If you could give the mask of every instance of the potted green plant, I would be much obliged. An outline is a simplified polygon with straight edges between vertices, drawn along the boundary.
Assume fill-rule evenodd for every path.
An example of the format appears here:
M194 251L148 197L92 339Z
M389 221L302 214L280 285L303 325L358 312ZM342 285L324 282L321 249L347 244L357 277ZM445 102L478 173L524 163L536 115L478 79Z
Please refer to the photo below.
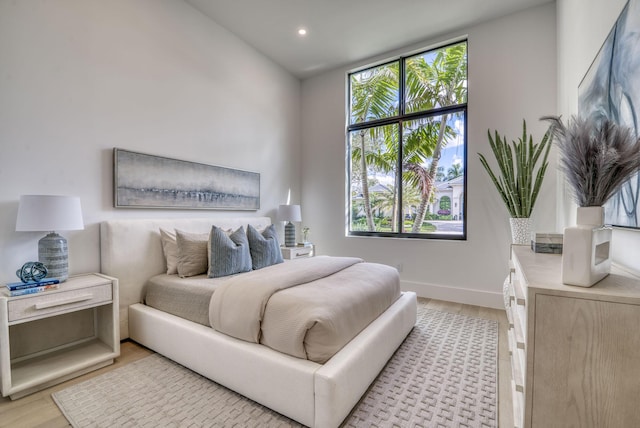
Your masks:
M522 136L517 141L513 141L509 145L506 136L501 137L497 130L494 132L495 138L488 129L488 139L498 166L497 172L492 169L484 155L479 153L480 161L487 172L503 200L510 215L510 222L512 234L512 243L523 245L529 244L530 238L530 218L541 187L548 164L548 157L551 144L550 140L551 134L549 129L539 143L534 143L532 135L527 135L526 122L524 119Z
M640 140L635 138L631 129L617 124L609 119L601 119L573 117L564 125L559 117L544 117L543 119L550 121L552 132L560 153L559 165L573 191L574 199L578 205L576 227L568 227L564 229L562 279L565 284L589 287L608 275L611 267L610 246L612 229L604 226L604 205L632 175L640 170Z

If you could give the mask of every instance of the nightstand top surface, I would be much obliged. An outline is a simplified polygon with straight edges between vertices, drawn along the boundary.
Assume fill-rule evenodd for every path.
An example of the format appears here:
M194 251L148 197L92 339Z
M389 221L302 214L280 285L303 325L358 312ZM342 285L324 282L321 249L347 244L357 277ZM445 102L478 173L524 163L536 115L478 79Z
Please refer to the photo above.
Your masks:
M5 298L11 300L33 297L45 294L50 295L62 292L107 284L112 282L115 279L98 273L88 273L70 276L66 281L59 283L59 288L35 293L16 296L10 296L9 291L3 283L0 293L0 298Z

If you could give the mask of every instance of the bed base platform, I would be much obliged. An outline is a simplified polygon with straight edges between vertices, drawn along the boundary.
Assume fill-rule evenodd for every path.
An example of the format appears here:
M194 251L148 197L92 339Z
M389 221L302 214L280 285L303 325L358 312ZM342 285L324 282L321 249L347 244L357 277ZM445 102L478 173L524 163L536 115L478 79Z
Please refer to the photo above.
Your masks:
M212 223L224 229L234 229L251 224L259 230L271 224L270 217L127 219L112 220L101 223L101 272L119 279L121 339L128 337L194 371L282 414L305 425L320 428L337 427L349 413L411 330L416 320L417 302L415 293L405 291L396 302L323 365L289 356L258 344L238 340L207 327L143 305L145 284L149 278L167 271L158 228L175 229L197 233L210 232Z
M258 344L242 341L220 333L210 328L172 315L138 303L130 306L128 312L129 336L135 341L220 384L307 426L318 428L336 428L345 419L411 330L416 321L417 300L414 292L404 292L396 302L328 361L322 364L289 356Z

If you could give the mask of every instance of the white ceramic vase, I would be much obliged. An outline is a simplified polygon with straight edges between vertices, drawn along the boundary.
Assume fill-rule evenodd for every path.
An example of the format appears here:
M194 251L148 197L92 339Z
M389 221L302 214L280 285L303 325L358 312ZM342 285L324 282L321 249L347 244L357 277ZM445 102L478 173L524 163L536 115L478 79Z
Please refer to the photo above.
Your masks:
M612 229L604 226L604 207L579 207L577 213L577 226L564 228L562 264L562 280L563 284L586 287L590 287L608 275L611 268L611 246Z
M512 244L517 245L530 245L531 229L531 225L530 218L510 218L510 223L512 238Z

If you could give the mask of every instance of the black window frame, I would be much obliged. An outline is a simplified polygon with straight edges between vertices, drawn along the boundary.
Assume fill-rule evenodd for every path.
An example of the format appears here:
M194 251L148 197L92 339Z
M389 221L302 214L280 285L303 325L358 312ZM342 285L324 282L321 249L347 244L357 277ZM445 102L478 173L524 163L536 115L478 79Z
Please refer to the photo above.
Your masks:
M370 65L347 73L347 125L346 129L347 163L346 171L347 185L347 236L365 237L428 239L463 241L467 241L468 161L467 163L468 141L467 131L468 125L468 100L469 96L468 85L468 39L465 38L419 51L415 51L384 62ZM458 114L462 113L464 117L463 156L463 183L464 188L462 213L463 219L461 234L439 233L422 233L400 232L404 215L402 211L403 184L401 179L399 180L398 203L400 213L398 217L397 232L367 231L351 231L352 206L351 183L351 161L352 157L350 135L354 131L395 124L398 128L398 171L402 171L403 129L404 122L438 116L452 113ZM466 43L467 87L466 101L465 103L405 114L406 80L405 63L407 59L460 44ZM351 76L372 69L391 64L398 63L399 71L398 115L394 116L351 124L351 109L352 105L351 86Z

